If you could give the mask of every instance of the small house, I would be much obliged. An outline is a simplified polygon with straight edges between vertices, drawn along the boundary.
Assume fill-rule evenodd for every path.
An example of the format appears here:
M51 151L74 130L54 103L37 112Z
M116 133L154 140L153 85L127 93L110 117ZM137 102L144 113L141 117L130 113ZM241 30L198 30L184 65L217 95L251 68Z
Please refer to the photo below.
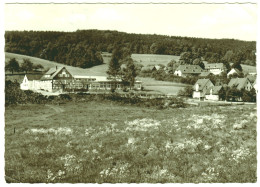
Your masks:
M202 73L203 71L203 69L198 65L181 65L175 70L174 75L184 77L192 75L198 75Z
M222 86L212 86L214 87L210 87L206 92L205 97L206 100L211 100L216 101L220 100L219 94L220 92L223 88Z
M239 90L244 89L248 91L250 91L253 87L253 86L247 78L232 78L228 84L228 87L234 87Z
M222 72L226 72L226 68L224 64L222 63L208 63L206 64L205 65L205 70L206 70L214 74L214 75L218 75L222 73Z
M205 95L208 89L215 86L213 84L209 79L198 79L194 86L193 87L193 98L197 98L200 99L205 98Z

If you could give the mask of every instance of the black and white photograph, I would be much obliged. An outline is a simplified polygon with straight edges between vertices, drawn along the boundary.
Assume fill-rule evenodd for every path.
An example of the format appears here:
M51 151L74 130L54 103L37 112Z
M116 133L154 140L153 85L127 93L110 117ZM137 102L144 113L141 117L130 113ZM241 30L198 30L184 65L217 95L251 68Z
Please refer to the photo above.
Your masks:
M74 1L63 2L53 1L4 1L2 10L1 73L1 108L2 146L1 181L5 184L23 183L64 184L161 184L174 183L178 184L233 183L257 183L257 100L258 92L257 75L258 15L259 9L257 1L162 1Z

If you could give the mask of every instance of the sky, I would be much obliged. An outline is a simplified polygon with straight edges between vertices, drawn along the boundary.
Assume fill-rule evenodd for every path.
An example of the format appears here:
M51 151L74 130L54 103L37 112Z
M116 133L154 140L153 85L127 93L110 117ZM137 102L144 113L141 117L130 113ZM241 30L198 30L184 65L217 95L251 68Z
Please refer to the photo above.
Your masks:
M160 34L174 36L203 37L204 38L231 38L250 41L257 40L257 4L5 4L4 9L5 22L4 24L5 30L40 30L63 31L73 31L85 29L116 30L131 33L154 34Z

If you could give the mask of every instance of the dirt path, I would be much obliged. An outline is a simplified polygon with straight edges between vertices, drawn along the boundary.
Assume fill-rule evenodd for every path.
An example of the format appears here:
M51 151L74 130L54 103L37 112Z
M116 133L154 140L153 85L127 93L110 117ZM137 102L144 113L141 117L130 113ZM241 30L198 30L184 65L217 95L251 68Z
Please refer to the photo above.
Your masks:
M27 118L27 119L29 118L31 120L44 120L51 116L59 114L65 111L63 110L65 109L60 108L59 106L49 105L44 105L55 111L55 113L45 114L40 115L36 116L31 116ZM15 124L23 122L25 119L23 118L15 120L5 120L5 124Z

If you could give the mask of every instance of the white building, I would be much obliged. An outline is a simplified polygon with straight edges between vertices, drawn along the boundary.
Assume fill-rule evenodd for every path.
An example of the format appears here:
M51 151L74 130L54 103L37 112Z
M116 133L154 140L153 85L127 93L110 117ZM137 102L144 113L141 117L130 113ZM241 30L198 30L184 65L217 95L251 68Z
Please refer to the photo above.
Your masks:
M206 70L214 74L214 75L218 75L222 73L222 72L226 72L226 68L224 64L222 63L208 63L206 64L205 65L205 70Z

